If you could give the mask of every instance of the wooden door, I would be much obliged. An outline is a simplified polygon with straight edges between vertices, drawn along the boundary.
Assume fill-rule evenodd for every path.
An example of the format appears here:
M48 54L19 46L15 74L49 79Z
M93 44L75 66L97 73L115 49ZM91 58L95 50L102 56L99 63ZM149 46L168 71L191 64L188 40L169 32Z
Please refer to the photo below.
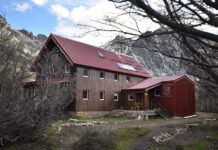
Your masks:
M136 93L135 107L137 109L144 109L145 104L144 97L144 93Z

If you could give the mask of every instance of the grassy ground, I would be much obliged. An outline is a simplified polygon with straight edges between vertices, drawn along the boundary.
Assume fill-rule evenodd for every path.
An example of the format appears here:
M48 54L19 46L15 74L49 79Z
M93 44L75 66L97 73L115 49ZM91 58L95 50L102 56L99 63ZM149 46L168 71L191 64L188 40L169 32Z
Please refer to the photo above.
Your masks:
M196 142L184 147L184 150L205 150L213 148L212 147L212 143L207 141L198 141L200 142Z
M105 149L104 144L113 143L113 142L108 140L115 140L115 146L110 147L106 150L139 150L143 149L158 150L218 150L218 120L214 121L206 121L208 122L203 124L204 120L199 121L199 126L195 126L188 129L184 134L178 135L173 139L167 142L159 144L154 141L152 137L160 134L161 133L168 133L173 131L179 127L184 127L191 119L184 120L182 124L180 121L182 120L167 120L155 119L147 121L132 121L123 123L109 124L102 124L92 127L63 127L59 133L58 130L60 129L59 125L69 123L73 121L67 120L53 122L52 126L48 128L43 136L36 142L23 143L15 144L5 150L70 150L74 149L75 150L74 145L82 146L92 143L96 143L91 145L94 146L99 145L103 146L99 149ZM86 120L93 121L110 121L114 122L132 120L124 117L119 117L103 116L105 117L89 118L85 118L77 117L77 119L82 121ZM86 147L86 150L96 150L100 148ZM137 128L137 126L144 126L145 127ZM176 124L171 123L176 121ZM196 121L195 117L192 119ZM83 148L78 150L84 150Z
M91 118L87 118L76 116L75 119L83 121L95 121L110 122L114 122L127 121L134 120L131 118L122 116L118 117L112 116L107 116L97 117Z
M117 122L130 121L134 119L132 118L121 116L120 117L110 116L109 115L107 116L98 117L90 118L83 117L77 116L73 118L76 119L80 121L91 121L106 122ZM69 119L65 120L53 121L52 124L58 126L63 124L72 123L74 122L71 120L67 120Z
M116 129L112 131L117 137L119 141L119 142L116 147L115 150L124 150L133 144L137 136L144 135L147 131L147 129L142 127L143 128L126 128Z

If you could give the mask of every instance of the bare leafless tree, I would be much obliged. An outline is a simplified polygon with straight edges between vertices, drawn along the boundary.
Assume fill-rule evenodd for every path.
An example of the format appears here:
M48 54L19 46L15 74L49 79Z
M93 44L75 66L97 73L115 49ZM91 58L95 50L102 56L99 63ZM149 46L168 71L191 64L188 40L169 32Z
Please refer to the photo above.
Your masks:
M89 28L88 32L93 32L112 31L120 33L142 38L150 45L145 48L174 59L180 59L186 62L189 67L188 73L196 77L206 89L215 95L217 94L218 84L218 37L217 33L218 21L218 0L162 0L158 1L158 5L153 5L153 1L147 0L108 0L114 3L117 8L122 10L124 14L120 14L113 17L107 17L103 20L94 21L99 24L98 26L82 25ZM152 32L144 34L139 26L139 22L138 18L146 20L148 19L160 25L162 29L161 32ZM155 41L151 42L148 37L165 35L167 34L172 37L168 43L162 43L162 41ZM132 22L136 22L134 27L130 27L125 24L122 24L119 20L119 16L128 15ZM165 51L159 46L164 44L166 46L170 47L171 51ZM174 46L175 39L181 45L180 48ZM146 45L142 43L133 46L140 47ZM144 28L146 28L145 24Z
M43 78L41 80L34 82L35 84L27 86L24 82L26 78L30 78L30 69L32 57L25 53L23 49L22 44L14 40L13 31L8 28L6 23L4 20L0 20L0 89L0 147L8 143L15 142L19 140L31 140L37 137L42 136L43 131L45 130L55 113L69 105L74 99L74 82L73 77L64 80L52 79L51 76L58 74L63 67L58 58L51 56L50 53L45 55L47 63L42 67L45 67L45 70L43 74ZM58 72L52 72L51 69L54 66ZM50 60L53 60L51 64Z

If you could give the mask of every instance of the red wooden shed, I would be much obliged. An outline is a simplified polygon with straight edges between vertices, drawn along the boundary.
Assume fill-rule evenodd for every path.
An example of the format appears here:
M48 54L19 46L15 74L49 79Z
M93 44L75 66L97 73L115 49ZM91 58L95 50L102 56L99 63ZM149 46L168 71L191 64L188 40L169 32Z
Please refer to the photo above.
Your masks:
M122 107L134 107L149 109L163 109L169 115L173 117L177 116L182 117L192 115L196 114L195 113L195 86L194 82L185 75L180 76L157 77L148 78L134 85L124 89L122 89L123 96L123 100Z

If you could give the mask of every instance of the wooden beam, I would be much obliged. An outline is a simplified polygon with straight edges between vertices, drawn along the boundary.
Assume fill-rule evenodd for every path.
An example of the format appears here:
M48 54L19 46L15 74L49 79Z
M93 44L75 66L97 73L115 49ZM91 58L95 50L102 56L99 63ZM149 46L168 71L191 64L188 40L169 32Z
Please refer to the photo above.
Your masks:
M149 100L148 91L145 91L144 94L145 104L145 108L148 109L149 109L150 103L149 105Z

